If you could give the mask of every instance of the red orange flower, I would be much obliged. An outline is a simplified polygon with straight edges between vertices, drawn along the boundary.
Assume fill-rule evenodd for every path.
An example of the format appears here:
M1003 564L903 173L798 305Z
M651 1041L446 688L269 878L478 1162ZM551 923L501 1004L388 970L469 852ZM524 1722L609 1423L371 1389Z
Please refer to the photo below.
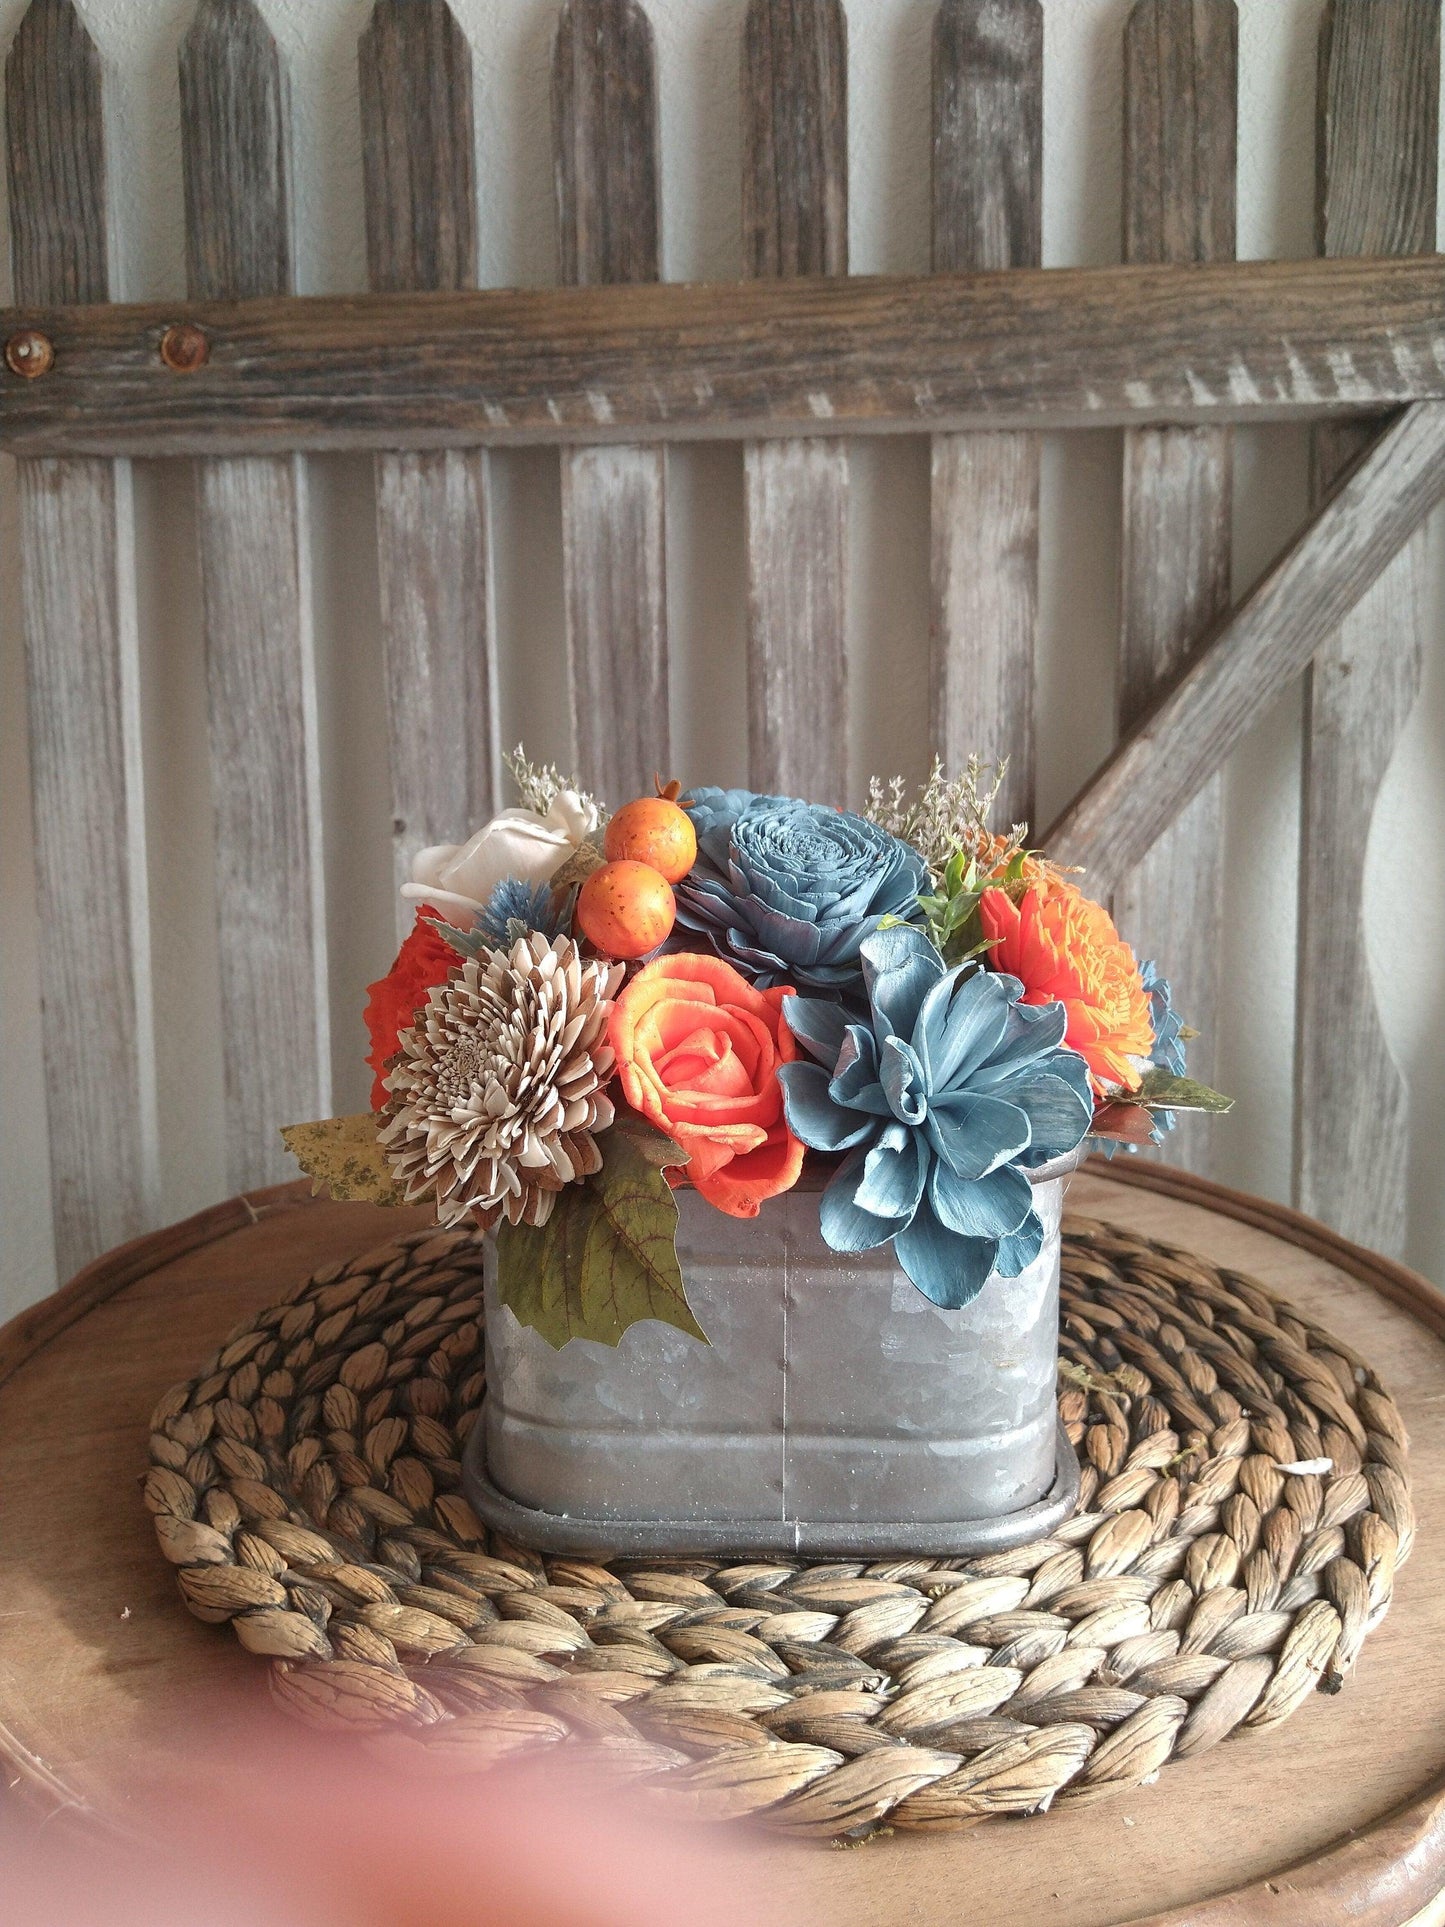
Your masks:
M712 1205L736 1217L756 1217L763 1200L791 1188L801 1172L805 1149L785 1124L777 1067L798 1056L798 1047L781 1013L790 988L756 989L729 964L715 956L685 953L660 957L640 970L617 998L608 1031L627 1102L675 1140L690 1157L683 1174Z
M368 987L368 1001L364 1015L373 1048L366 1059L375 1074L371 1098L372 1110L380 1110L389 1096L382 1082L388 1062L398 1050L400 1032L410 1027L433 987L444 982L461 960L456 950L437 932L435 911L422 910L386 976Z
M986 891L979 906L984 935L992 944L988 967L1017 977L1024 985L1023 1003L1062 1002L1069 1017L1065 1042L1085 1058L1098 1089L1137 1089L1142 1077L1134 1058L1148 1058L1154 1042L1148 997L1132 949L1121 939L1107 911L1061 879L1026 889L1017 903L1001 887Z

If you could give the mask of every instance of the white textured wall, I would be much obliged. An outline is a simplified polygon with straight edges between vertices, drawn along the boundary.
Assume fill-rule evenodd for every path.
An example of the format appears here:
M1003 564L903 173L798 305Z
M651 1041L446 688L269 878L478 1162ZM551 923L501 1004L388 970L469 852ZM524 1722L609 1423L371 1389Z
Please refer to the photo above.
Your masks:
M216 956L209 874L210 822L190 479L183 467L138 469L157 999L161 1019L164 1213L176 1218L222 1195ZM338 1106L365 1103L360 992L391 955L389 825L368 461L330 458L313 463ZM1445 1276L1445 1198L1435 1150L1445 1132L1445 635L1445 555L1435 532L1426 688L1388 781L1370 849L1369 915L1387 1031L1410 1080L1415 1121L1409 1256L1437 1278ZM1242 1101L1219 1131L1226 1179L1277 1197L1288 1191L1299 702L1293 693L1262 718L1230 770L1229 1033L1223 1079ZM44 961L34 920L13 488L8 462L0 481L0 1317L53 1287L37 988ZM1120 439L1098 432L1051 443L1046 470L1041 743L1043 816L1048 819L1108 749L1112 730ZM927 701L927 460L922 441L866 442L855 451L851 626L857 788L871 769L922 771ZM745 773L741 464L734 448L679 449L671 459L669 584L679 772L694 780L739 781ZM665 270L671 278L734 278L740 270L736 70L743 0L648 0L658 39L663 117ZM850 0L851 258L856 271L921 271L928 261L928 49L933 0ZM554 0L452 0L476 52L483 281L544 284L555 277L546 67ZM126 162L117 180L124 294L153 297L183 292L176 52L192 0L84 0L85 17L116 72L111 98ZM369 0L262 0L294 76L301 291L350 291L365 286L354 50ZM1050 265L1117 261L1120 220L1120 41L1127 0L1047 0L1045 260ZM1321 0L1241 0L1240 254L1293 257L1311 252L1314 52ZM544 452L494 457L504 740L566 758L557 461ZM1305 512L1305 444L1298 430L1240 435L1236 572L1246 584ZM24 7L0 0L0 41L7 45Z

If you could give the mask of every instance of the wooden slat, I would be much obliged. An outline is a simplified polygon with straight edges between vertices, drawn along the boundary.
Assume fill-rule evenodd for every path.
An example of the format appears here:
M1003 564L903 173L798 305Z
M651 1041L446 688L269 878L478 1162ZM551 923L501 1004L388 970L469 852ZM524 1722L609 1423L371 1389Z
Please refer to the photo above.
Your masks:
M376 462L378 556L393 802L393 843L397 884L408 879L415 852L428 845L459 840L482 823L498 805L500 787L496 647L491 611L488 466L484 450L381 453ZM377 290L456 290L474 287L478 270L472 64L469 43L444 0L378 0L358 48L370 279ZM415 909L397 897L398 933L409 928Z
M1200 267L1021 270L983 276L866 277L304 298L250 303L169 303L0 310L0 338L32 325L54 338L58 363L42 381L0 373L0 446L12 453L207 454L272 450L601 443L638 439L796 437L826 420L831 433L932 432L1340 419L1445 397L1445 262L1427 257L1409 260L1253 262ZM185 318L210 331L214 349L205 367L181 379L162 367L156 349L165 326Z
M841 440L785 440L748 446L745 452L745 520L748 584L749 770L753 788L842 804L847 792L847 686L846 619L848 455ZM847 276L847 40L841 0L750 0L743 31L743 236L745 273L755 278ZM823 382L809 411L817 421L833 414Z
M585 781L615 806L651 788L654 773L671 767L665 576L665 454L660 446L605 445L562 453L564 600L571 676L570 695L575 762ZM660 172L655 58L651 25L636 0L569 0L558 21L552 72L554 158L562 280L575 285L652 282L659 278Z
M19 509L40 941L42 1020L56 1260L61 1278L155 1221L158 1183L146 858L128 465L99 460L45 460L19 464ZM19 299L29 302L104 302L110 291L107 178L100 58L70 0L32 0L10 51L6 72L7 146L14 282Z
M1234 258L1235 242L1238 25L1235 0L1138 0L1127 24L1124 43L1125 253L1129 262L1182 264ZM1126 732L1187 658L1193 644L1228 608L1231 597L1232 447L1228 429L1133 430L1125 437L1123 538L1118 709L1120 729ZM1222 773L1209 780L1115 894L1115 914L1140 956L1158 959L1173 987L1176 1003L1201 1035L1190 1047L1191 1072L1214 1084L1221 1013L1224 898L1224 801ZM1207 1118L1182 1116L1163 1149L1167 1160L1207 1174L1218 1135Z
M228 1183L241 1189L279 1180L291 1173L280 1126L329 1111L331 1078L318 731L302 457L292 455L201 462L196 466L197 505L210 724ZM203 0L179 51L188 286L197 299L274 297L291 291L288 89L277 46L252 0Z
M1203 639L1186 669L1144 716L1041 840L1058 861L1087 869L1095 894L1112 891L1227 758L1262 710L1301 672L1445 492L1445 407L1435 402L1408 409L1338 488L1297 541L1263 576L1242 603Z
M1381 1026L1365 943L1363 861L1378 792L1421 683L1421 645L1418 600L1422 537L1409 542L1316 657L1307 677L1296 1048L1296 1200L1351 1238L1398 1256L1407 1228L1408 1093ZM1327 255L1419 253L1435 247L1440 63L1440 0L1331 0L1323 21L1319 78L1319 246ZM1317 436L1317 489L1326 490L1355 451L1356 433Z
M470 45L445 0L378 0L359 42L359 82L362 118L368 263L372 287L389 292L474 288L477 274L477 229L472 65Z
M972 752L1009 764L998 807L999 822L1033 821L1035 805L1035 654L1038 602L1040 449L1038 437L1027 432L976 437L936 436L931 448L933 744L949 771L959 770ZM1042 256L1043 23L1041 0L943 0L935 19L933 46L932 262L939 274L1039 266Z

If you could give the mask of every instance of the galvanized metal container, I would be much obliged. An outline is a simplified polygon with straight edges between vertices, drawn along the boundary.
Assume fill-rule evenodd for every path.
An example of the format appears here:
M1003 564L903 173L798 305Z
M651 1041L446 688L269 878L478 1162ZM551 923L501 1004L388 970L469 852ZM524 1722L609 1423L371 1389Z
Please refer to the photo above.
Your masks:
M891 1247L847 1258L828 1249L818 1228L818 1181L770 1201L752 1222L726 1217L689 1190L679 1191L678 1251L691 1305L710 1345L654 1321L630 1327L616 1349L576 1339L557 1352L498 1303L490 1261L486 1287L486 1402L465 1454L465 1491L481 1518L519 1540L556 1552L613 1554L782 1552L805 1555L924 1551L943 1556L1001 1549L1052 1530L1076 1505L1079 1467L1056 1415L1060 1231L1065 1180L1079 1160L1071 1156L1033 1175L1046 1240L1039 1259L1018 1279L992 1277L967 1309L942 1312L923 1297L898 1266Z

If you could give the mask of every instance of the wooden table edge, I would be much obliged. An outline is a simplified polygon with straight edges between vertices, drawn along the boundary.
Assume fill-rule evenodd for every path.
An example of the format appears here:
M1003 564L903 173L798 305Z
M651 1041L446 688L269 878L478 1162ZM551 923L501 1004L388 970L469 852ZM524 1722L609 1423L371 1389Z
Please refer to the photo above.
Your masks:
M1445 1780L1444 1776L1398 1807L1308 1859L1220 1895L1167 1912L1136 1916L1120 1927L1318 1927L1323 1920L1348 1918L1366 1927L1405 1927L1445 1890ZM308 1179L239 1195L104 1254L52 1295L0 1326L0 1386L54 1337L130 1284L195 1250L285 1211L315 1204ZM1096 1156L1083 1168L1093 1176L1123 1186L1153 1191L1242 1222L1319 1257L1404 1309L1435 1334L1445 1338L1445 1298L1421 1273L1350 1242L1301 1212L1144 1159L1109 1161ZM0 1725L0 1757L19 1773L29 1795L91 1823L108 1824L104 1815L33 1758L13 1734Z
M91 1310L134 1282L191 1252L284 1211L327 1201L313 1197L309 1180L304 1179L235 1196L155 1232L144 1234L106 1253L83 1268L59 1290L27 1308L0 1327L0 1387L33 1355Z

